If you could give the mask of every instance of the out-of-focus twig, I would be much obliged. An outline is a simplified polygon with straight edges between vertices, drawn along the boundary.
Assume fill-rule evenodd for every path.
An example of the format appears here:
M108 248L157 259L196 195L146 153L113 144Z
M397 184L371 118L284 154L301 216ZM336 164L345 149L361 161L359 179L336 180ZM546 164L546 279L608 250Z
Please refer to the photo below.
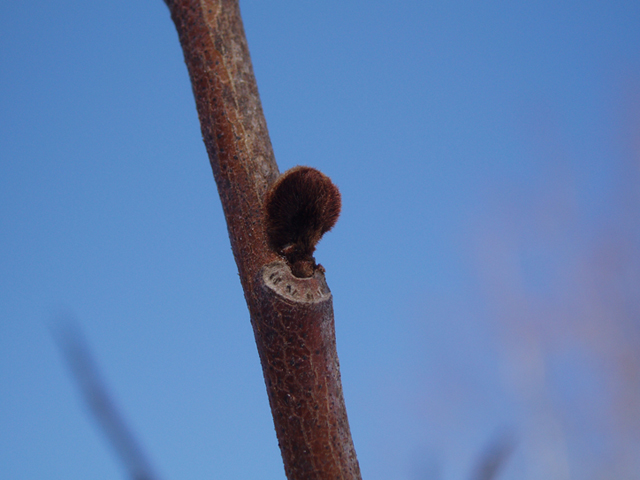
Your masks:
M62 353L77 384L93 416L125 467L131 480L158 480L138 443L117 408L98 370L97 364L92 357L86 342L78 326L73 322L67 320L53 329L53 336Z
M511 454L515 446L515 440L512 434L503 433L491 441L481 455L478 463L471 477L471 480L493 480L497 479L499 473Z

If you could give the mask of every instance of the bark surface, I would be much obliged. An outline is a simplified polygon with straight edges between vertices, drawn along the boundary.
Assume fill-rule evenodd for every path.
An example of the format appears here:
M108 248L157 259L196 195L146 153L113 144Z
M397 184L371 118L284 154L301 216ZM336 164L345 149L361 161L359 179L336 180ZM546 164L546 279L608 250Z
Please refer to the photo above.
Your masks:
M295 278L283 259L268 247L265 231L264 198L269 187L279 177L259 97L237 0L166 0L176 26L191 80L203 136L225 215L232 248L250 314L287 478L291 480L314 479L360 479L360 472L349 428L343 396L336 348L332 298L322 270L318 270L309 278Z

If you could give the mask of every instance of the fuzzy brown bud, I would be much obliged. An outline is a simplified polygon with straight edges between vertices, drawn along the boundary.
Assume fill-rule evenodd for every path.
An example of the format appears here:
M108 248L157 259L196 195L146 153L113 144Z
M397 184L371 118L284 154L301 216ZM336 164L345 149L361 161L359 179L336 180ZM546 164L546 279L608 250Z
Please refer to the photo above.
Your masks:
M314 168L299 166L287 171L276 180L267 193L265 200L266 228L267 237L270 247L286 258L295 276L302 277L311 277L317 267L313 255L316 245L323 235L336 224L341 208L341 197L338 189L327 176Z

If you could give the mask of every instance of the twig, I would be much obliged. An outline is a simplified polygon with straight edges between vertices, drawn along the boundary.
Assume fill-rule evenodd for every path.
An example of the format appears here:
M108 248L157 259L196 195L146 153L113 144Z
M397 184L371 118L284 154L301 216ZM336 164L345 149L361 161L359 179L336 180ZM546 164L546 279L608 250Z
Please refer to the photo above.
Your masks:
M512 433L508 432L503 432L491 441L480 457L478 464L472 476L472 480L496 480L500 471L504 466L509 458L515 447L515 439Z
M360 472L351 437L344 402L335 343L332 298L321 268L316 268L309 278L295 278L283 257L269 247L265 231L264 200L268 189L276 180L279 174L271 146L254 76L237 0L165 0L177 29L191 81L204 139L225 215L232 247L249 310L286 473L289 480L316 479L360 479Z
M131 480L153 480L158 478L152 471L150 464L117 408L108 391L100 375L96 364L78 327L68 321L53 331L54 337L64 356L86 402L92 414L125 467Z

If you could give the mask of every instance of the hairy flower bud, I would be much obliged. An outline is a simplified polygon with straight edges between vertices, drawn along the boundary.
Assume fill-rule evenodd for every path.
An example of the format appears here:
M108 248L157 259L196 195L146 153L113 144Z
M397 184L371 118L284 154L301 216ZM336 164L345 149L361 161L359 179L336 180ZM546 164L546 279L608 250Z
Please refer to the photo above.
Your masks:
M336 224L341 208L341 197L338 189L327 176L314 168L299 166L287 171L276 180L267 193L265 201L266 231L269 244L271 248L285 257L291 267L293 274L299 277L310 277L317 267L313 255L316 245L323 235Z

